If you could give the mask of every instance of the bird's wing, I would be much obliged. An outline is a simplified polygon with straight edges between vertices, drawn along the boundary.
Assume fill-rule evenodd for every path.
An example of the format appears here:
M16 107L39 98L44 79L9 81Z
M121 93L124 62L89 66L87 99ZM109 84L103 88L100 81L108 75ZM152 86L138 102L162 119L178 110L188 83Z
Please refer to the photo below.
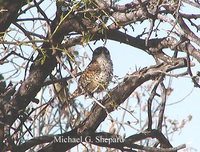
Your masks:
M95 77L96 77L101 73L101 69L99 64L96 62L91 62L88 66L84 71L83 73L80 77L79 82L79 86L81 86L85 88L89 87L87 86L92 84L90 83L96 79Z

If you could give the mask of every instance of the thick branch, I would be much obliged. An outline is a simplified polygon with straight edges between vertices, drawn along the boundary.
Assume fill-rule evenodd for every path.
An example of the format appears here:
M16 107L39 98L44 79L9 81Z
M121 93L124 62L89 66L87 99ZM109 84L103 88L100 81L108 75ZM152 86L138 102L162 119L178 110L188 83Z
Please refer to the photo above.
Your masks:
M69 133L60 134L53 136L44 136L35 138L30 140L19 146L17 150L20 151L24 151L30 148L39 144L43 144L45 143L54 141L54 146L50 145L45 148L46 149L41 149L40 152L51 152L57 149L61 152L63 151L64 152L66 148L68 149L73 147L73 146L83 142L89 143L100 146L105 147L114 148L122 150L129 149L152 150L151 151L155 150L156 151L175 151L180 149L185 148L185 144L175 148L172 148L172 146L162 133L157 130L152 130L150 131L146 131L138 134L132 135L124 139L124 138L118 135L113 134L105 132L97 132L99 133L93 132L87 132L87 134L79 135L78 137L73 131L67 132ZM134 143L148 138L154 138L164 145L163 148L157 148L141 146ZM73 143L69 141L65 143L63 139L78 139L76 140L78 141Z
M187 66L185 60L186 59L177 59L175 64L173 65L169 65L166 63L157 66L153 66L149 68L145 68L139 71L133 73L125 78L121 83L111 90L108 93L102 100L101 103L105 106L106 110L97 104L95 104L92 108L89 116L75 129L70 132L70 135L72 131L76 136L82 135L88 132L95 131L100 124L104 121L107 116L107 114L106 109L109 113L115 110L119 105L125 101L136 88L145 82L155 78L160 77L161 74L165 74L165 73L177 68L185 67ZM60 146L55 146L58 145L55 143L51 144L41 151L45 151L45 149L49 149L60 150ZM74 145L65 145L64 150L68 150L77 144L72 144Z
M5 32L11 24L12 23L17 19L18 13L18 12L25 3L25 1L21 0L3 0L2 2L1 0L0 9L0 36L3 36Z

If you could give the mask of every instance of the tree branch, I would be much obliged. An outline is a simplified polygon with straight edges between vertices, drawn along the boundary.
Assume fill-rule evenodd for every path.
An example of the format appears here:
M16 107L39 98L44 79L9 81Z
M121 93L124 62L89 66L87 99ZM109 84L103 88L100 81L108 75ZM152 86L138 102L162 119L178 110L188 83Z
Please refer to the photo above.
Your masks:
M104 107L106 107L106 109L109 113L113 111L128 98L133 91L139 86L145 82L155 78L160 77L161 74L164 74L170 71L178 68L185 67L187 66L187 62L183 59L180 58L176 60L176 64L174 65L170 65L166 63L164 63L160 65L152 66L148 68L145 68L139 71L137 71L128 76L119 84L111 90L109 91L107 95L105 95L101 102ZM81 124L71 131L65 134L72 134L76 136L82 135L88 132L94 132L100 124L104 121L107 116L107 113L104 108L103 108L97 104L95 104L92 108L90 112L90 114ZM41 151L47 151L51 149L58 150L57 147L60 150L61 147L54 143L53 143L48 146L42 149ZM77 144L72 144L74 145L67 146L65 145L63 150L68 150Z

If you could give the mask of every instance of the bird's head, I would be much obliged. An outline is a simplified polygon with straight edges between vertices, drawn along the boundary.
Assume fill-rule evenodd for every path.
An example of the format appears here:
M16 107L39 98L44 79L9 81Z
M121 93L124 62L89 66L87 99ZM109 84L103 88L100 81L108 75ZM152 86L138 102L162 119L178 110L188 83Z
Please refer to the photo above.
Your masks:
M94 60L98 58L110 59L110 54L107 48L105 47L99 47L94 50L92 60Z

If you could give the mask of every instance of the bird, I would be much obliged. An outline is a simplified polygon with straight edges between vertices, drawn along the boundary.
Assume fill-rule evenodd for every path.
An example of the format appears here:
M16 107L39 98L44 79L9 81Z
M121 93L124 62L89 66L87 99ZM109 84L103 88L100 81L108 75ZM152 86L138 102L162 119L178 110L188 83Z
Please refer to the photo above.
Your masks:
M107 89L109 83L112 79L113 75L113 64L109 51L106 47L102 46L100 46L94 50L91 62L88 65L83 72L78 80L78 82L77 89L70 95L70 99L75 98L78 96L86 94L85 95L93 96L94 93L98 93L103 91Z

